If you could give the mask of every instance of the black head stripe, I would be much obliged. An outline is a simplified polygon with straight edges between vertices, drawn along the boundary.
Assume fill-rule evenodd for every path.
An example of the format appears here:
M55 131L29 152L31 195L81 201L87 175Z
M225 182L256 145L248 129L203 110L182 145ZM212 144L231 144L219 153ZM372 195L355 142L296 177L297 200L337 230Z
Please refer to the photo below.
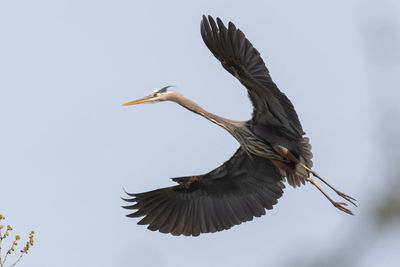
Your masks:
M164 87L159 90L158 89L158 93L163 93L167 92L167 89L171 87L174 87L172 86L166 86Z

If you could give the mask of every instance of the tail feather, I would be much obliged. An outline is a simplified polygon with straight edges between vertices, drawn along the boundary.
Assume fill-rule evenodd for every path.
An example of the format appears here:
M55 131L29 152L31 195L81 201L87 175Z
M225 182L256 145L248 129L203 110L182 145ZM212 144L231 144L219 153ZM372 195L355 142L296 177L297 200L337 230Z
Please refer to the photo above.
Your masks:
M305 178L309 176L309 172L300 164L296 164L296 172L292 173L287 173L287 180L290 185L295 188L305 184ZM305 137L300 140L301 151L299 157L300 162L307 166L310 169L313 165L312 159L313 155L311 151L311 145L309 142L309 137Z

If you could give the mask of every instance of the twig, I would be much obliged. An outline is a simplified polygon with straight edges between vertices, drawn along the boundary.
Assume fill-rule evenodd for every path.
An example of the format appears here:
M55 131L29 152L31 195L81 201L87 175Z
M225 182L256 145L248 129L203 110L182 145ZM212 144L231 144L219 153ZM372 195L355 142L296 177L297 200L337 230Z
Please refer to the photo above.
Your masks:
M18 258L10 267L12 267L16 265L20 260L23 256L24 254L25 253L21 253L21 254Z

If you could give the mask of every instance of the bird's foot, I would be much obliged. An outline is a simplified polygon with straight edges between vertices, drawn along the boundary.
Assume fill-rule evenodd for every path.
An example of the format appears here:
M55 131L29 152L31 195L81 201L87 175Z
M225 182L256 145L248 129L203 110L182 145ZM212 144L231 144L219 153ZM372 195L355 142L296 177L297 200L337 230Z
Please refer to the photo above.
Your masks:
M350 210L344 207L345 206L347 206L347 203L339 202L332 202L333 205L340 210L348 214L353 215L355 215Z
M357 200L339 191L336 191L337 194L352 204L356 207L358 206L353 202Z

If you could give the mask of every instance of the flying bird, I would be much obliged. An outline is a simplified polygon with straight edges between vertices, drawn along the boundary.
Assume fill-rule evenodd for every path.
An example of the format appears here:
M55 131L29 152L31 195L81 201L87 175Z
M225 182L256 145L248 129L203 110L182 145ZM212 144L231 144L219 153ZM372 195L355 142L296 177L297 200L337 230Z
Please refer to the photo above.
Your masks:
M235 77L246 87L253 106L252 118L246 121L238 121L224 118L206 111L193 101L174 91L168 90L169 86L154 91L146 97L123 104L124 106L165 101L172 101L224 128L239 142L240 146L231 158L219 167L205 174L182 177L172 179L177 185L137 194L126 193L129 197L122 199L131 203L123 208L136 211L127 217L143 217L137 224L148 225L148 229L174 235L197 236L201 233L217 232L264 215L266 211L272 209L282 195L285 181L295 188L308 182L315 186L335 207L344 212L352 215L345 202L336 202L328 196L311 176L318 178L340 196L354 205L355 199L337 190L320 177L312 168L312 160L311 146L307 138L291 101L278 88L271 78L269 71L259 53L241 31L230 21L227 28L219 18L215 20L210 16L203 16L200 27L202 39L208 48L220 62L225 69Z

